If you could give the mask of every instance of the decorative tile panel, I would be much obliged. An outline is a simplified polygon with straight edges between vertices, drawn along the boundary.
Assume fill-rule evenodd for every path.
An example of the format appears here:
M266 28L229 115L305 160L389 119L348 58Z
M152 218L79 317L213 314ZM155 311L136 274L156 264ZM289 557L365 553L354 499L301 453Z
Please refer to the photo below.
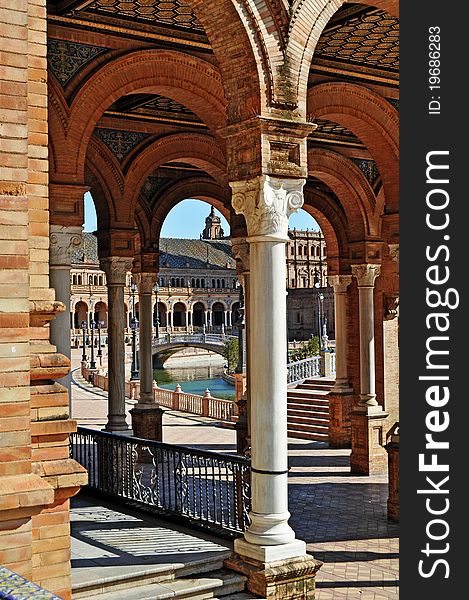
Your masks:
M63 87L77 74L80 69L98 55L109 50L108 48L48 38L48 53L47 55L49 68Z
M117 159L121 162L140 142L149 135L145 133L101 128L96 128L94 132L109 148Z

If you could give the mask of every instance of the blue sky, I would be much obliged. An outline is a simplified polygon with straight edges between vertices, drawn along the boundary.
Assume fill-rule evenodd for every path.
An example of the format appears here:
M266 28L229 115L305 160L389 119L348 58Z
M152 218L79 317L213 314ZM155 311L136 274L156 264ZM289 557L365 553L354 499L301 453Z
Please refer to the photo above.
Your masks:
M210 211L210 207L207 203L197 200L192 200L188 199L181 202L172 209L165 220L161 233L162 237L168 237L187 238L198 239L205 225L205 219L208 215ZM289 227L299 229L317 229L319 228L315 220L307 213L302 209L290 217ZM85 196L85 220L84 231L94 231L97 229L96 218L96 214L91 194L87 193ZM225 235L229 235L229 225L223 216L215 209L216 214L221 217Z

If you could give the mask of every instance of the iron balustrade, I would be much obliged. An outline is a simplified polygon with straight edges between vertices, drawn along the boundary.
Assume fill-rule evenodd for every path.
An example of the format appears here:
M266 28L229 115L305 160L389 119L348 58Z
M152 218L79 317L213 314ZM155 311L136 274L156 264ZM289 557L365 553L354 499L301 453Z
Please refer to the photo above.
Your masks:
M244 457L201 450L193 448L78 427L77 432L71 434L71 456L87 469L89 477L88 487L100 493L135 503L160 515L175 517L191 525L208 529L222 535L241 534L249 522L248 514L250 507L250 460Z
M287 383L290 384L296 383L312 377L320 377L320 366L321 356L315 356L308 358L299 361L288 363L287 368L288 372L287 379Z

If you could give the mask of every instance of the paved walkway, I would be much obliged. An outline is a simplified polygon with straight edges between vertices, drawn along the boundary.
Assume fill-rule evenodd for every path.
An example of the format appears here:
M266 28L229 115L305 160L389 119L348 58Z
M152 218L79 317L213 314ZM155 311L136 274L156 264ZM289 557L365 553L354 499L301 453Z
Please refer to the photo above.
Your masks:
M307 541L307 550L324 563L317 575L317 600L381 600L398 599L398 526L386 519L387 478L382 476L363 477L350 475L349 450L333 450L323 443L291 439L289 445L290 474L289 481L289 503L291 514L290 523L300 539ZM164 441L168 443L181 443L203 449L228 452L235 451L235 431L216 425L208 419L166 411L164 418ZM106 393L89 388L74 372L75 382L72 387L72 415L81 425L99 427L105 425L107 412ZM132 402L127 402L127 409L132 408Z

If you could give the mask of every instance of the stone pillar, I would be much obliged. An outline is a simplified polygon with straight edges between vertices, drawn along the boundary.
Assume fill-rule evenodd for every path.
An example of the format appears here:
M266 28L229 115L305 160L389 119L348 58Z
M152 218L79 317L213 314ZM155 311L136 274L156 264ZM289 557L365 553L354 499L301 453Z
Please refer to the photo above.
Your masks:
M71 293L70 288L70 275L72 252L80 246L82 241L82 227L76 226L66 226L50 224L50 244L49 248L50 268L50 284L55 290L55 299L65 304L65 312L57 313L56 318L50 323L51 343L57 347L57 351L71 359L70 323L69 322ZM69 372L60 382L68 389L70 406L71 406L71 376Z
M228 316L228 312L226 309L224 312L224 326L227 327L229 326Z
M205 324L207 328L209 325L209 310L205 310Z
M289 525L287 478L288 468L287 443L287 401L286 341L285 336L286 322L285 243L288 239L288 216L303 205L303 179L282 179L266 176L262 176L250 181L230 183L233 190L232 204L236 212L244 214L247 223L250 254L251 287L250 294L250 365L256 376L250 381L252 402L251 411L252 492L251 523L245 531L244 538L234 540L235 552L249 561L253 560L263 564L307 556L305 542L295 539L295 534Z
M388 415L383 410L376 399L375 384L375 349L374 342L375 330L374 307L374 283L380 272L380 265L376 264L352 265L352 274L357 278L359 297L360 364L360 398L351 415L352 439L351 468L353 473L369 475L383 473L387 471L387 456L384 447L385 442L384 421Z
M347 289L352 280L352 275L336 275L328 277L329 284L334 288L335 335L336 351L336 382L329 395L329 428L328 432L330 448L349 448L351 444L351 414L353 406L353 390L350 385L347 369L348 337L347 332L347 316L348 306Z
M124 290L126 282L126 275L132 266L132 259L125 257L108 257L100 260L100 266L105 271L108 291L108 363L109 390L108 395L108 421L105 427L106 431L121 432L130 432L125 413L125 354L124 333L125 329Z
M139 347L140 369L140 393L137 405L131 410L133 435L141 438L162 441L162 411L157 405L154 399L153 390L152 336L152 299L153 287L156 281L156 273L137 273L134 278L138 286L139 306Z
M395 521L399 521L400 517L400 504L399 481L400 460L399 459L399 423L396 423L388 434L388 440L386 446L386 450L388 454L388 490L387 513L388 519Z

